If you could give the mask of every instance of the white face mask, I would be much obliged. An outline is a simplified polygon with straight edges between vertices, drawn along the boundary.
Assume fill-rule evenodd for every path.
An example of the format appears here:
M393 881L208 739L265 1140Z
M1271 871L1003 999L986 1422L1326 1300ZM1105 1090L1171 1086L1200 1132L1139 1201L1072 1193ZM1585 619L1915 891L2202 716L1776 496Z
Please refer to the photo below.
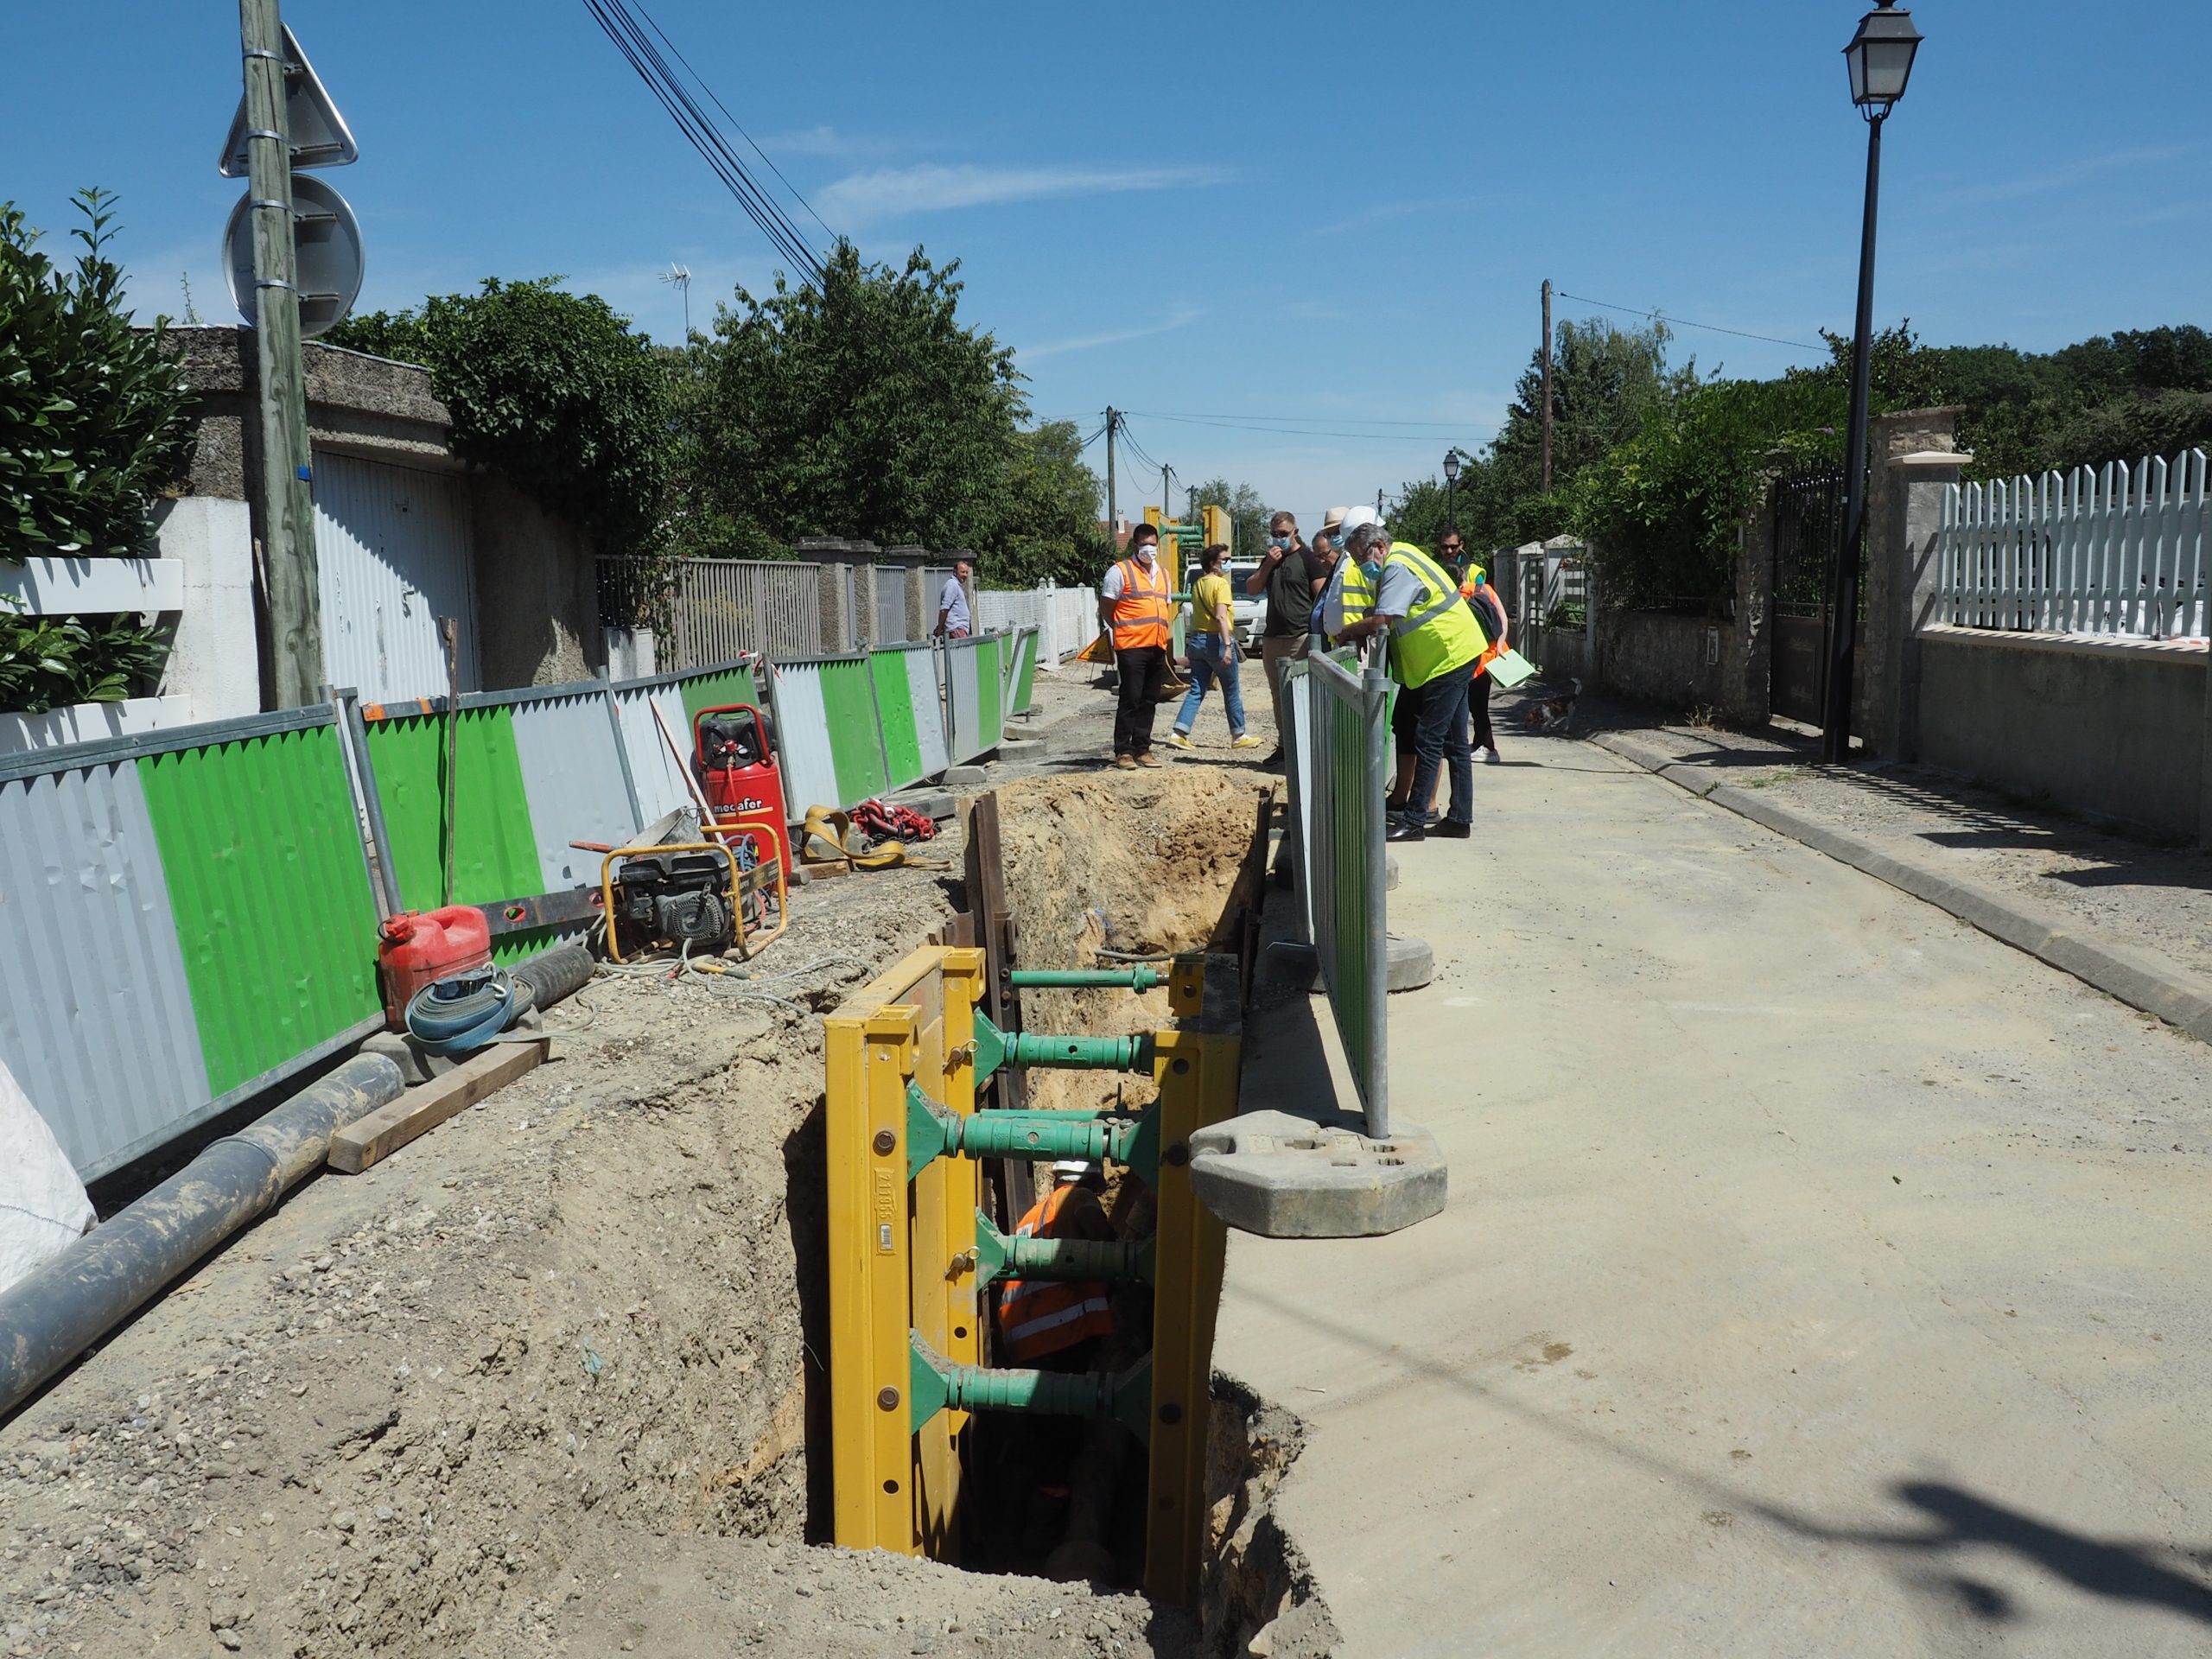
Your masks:
M1147 543L1139 544L1135 551L1135 556L1141 563L1148 568L1154 563L1155 544Z

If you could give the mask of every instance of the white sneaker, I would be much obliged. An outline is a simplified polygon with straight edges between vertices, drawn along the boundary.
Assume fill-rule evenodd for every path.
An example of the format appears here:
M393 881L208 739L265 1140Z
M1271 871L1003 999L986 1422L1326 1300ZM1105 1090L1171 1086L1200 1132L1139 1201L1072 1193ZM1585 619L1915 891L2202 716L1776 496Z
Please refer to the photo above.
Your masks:
M1484 751L1484 764L1496 765L1502 764L1502 757L1497 748L1494 745L1486 747Z

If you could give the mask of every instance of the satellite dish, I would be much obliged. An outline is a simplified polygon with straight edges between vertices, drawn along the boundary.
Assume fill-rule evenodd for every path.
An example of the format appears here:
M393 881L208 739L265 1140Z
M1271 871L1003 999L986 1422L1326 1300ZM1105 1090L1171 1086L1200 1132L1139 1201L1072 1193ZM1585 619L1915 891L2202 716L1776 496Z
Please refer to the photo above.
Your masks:
M346 317L359 295L364 275L362 243L357 218L343 197L317 178L296 175L291 180L302 336L316 338ZM231 295L240 315L250 326L257 323L257 292L253 266L253 230L249 196L238 203L230 216L225 236L225 268Z

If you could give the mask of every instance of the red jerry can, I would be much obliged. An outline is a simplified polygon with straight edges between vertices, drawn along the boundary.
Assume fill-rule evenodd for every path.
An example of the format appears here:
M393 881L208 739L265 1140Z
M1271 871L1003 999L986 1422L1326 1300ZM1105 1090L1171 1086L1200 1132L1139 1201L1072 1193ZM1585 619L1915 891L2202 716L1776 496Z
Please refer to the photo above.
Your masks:
M755 864L773 847L780 859L787 882L791 874L784 795L766 717L757 707L740 704L702 709L694 715L694 766L705 798L725 830L717 837L735 847L743 842L751 844ZM728 826L761 826L773 833L760 836L733 834Z
M406 1005L418 989L437 980L485 966L491 958L490 925L483 912L474 906L449 906L426 912L400 912L379 925L378 969L388 1026L395 1031L402 1029Z

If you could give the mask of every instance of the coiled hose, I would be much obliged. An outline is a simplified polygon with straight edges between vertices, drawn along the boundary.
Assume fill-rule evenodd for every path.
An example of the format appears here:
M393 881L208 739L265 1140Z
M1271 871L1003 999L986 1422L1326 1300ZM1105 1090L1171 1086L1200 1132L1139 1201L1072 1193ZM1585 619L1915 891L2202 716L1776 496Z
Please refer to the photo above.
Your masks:
M492 966L434 982L422 988L409 1000L404 1016L408 1029L427 1052L442 1056L468 1052L492 1043L519 1013L513 981L504 969Z

